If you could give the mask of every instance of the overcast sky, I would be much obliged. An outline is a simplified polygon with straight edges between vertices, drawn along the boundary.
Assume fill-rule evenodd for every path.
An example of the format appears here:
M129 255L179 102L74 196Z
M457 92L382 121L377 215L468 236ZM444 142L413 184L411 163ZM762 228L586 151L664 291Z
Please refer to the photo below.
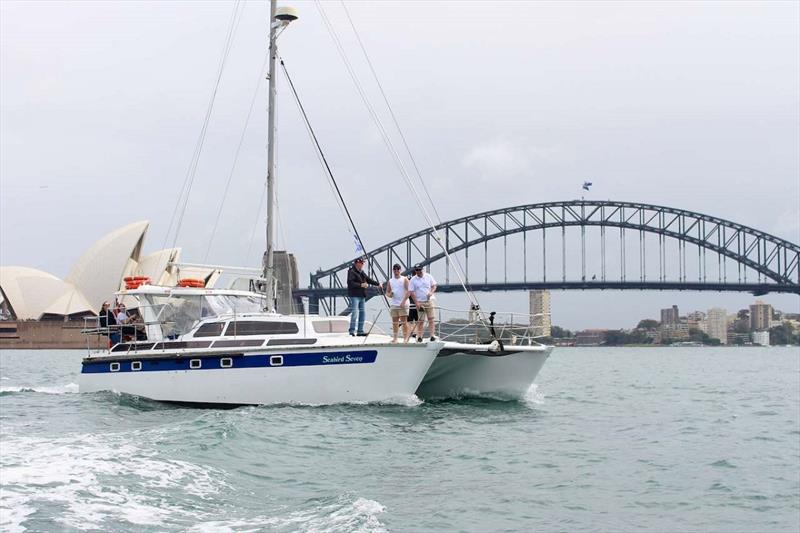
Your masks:
M633 201L683 208L726 218L800 243L800 4L796 2L706 2L346 2L443 219L519 204L580 198L583 180L595 183L587 198ZM234 3L226 2L2 2L0 15L0 264L33 266L63 277L83 250L111 229L145 218L151 222L146 247L150 252L173 242L166 235L206 112ZM369 249L426 226L347 73L315 3L295 2L301 17L280 37L280 48ZM265 58L267 3L246 2L225 67L178 242L186 261L204 261L217 211ZM298 254L303 285L309 271L334 265L354 255L352 240L281 77L279 92L279 245ZM262 82L207 262L258 266L263 245L263 212L258 213L266 166L266 86ZM553 322L568 327L628 327L674 303L684 311L722 306L734 311L754 301L748 294L629 292L556 292L553 296ZM340 2L322 3L370 97L386 124L390 123ZM528 299L524 293L480 295L485 308L525 311ZM797 296L767 296L763 299L787 311L800 312ZM571 247L569 259L579 258L579 250Z

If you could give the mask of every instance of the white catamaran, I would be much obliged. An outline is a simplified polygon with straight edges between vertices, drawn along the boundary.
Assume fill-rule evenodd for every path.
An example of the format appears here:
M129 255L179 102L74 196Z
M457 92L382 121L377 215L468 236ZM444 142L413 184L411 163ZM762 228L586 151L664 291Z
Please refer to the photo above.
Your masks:
M520 398L528 390L552 349L543 345L504 346L497 340L487 345L439 341L392 344L391 337L378 333L362 337L349 336L347 317L323 317L315 315L282 315L275 312L274 244L275 118L277 35L298 16L292 8L277 8L275 0L270 2L269 92L266 249L263 271L265 293L207 288L190 280L177 287L153 286L147 280L137 279L116 295L137 311L139 324L121 327L124 338L106 350L91 352L83 361L79 381L81 392L111 390L161 401L218 405L299 403L304 404L327 404L349 402L403 401L415 394L432 398L460 397L474 394ZM108 334L108 327L94 327L87 334Z

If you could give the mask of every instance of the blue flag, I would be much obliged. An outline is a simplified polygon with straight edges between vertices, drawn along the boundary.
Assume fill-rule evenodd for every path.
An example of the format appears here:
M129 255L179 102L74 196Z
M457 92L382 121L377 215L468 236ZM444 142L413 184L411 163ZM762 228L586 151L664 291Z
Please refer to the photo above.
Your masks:
M362 247L361 243L356 235L354 234L353 236L355 244L355 253L358 254L363 254L364 252L363 245Z

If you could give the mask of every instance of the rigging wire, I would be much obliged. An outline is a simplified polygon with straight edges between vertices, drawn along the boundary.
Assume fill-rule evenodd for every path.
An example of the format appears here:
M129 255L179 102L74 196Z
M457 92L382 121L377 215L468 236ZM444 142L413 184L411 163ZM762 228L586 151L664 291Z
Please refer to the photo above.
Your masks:
M389 112L396 129L401 139L414 169L438 222L441 224L442 220L440 215L425 183L423 179L419 168L398 120L390 103L364 44L356 27L344 0L339 0L342 6L355 36L368 65L385 104Z
M233 8L219 64L214 86L206 111L202 127L196 143L192 158L179 194L164 240L163 248L165 248L174 224L175 226L175 233L172 243L173 249L177 242L196 173L199 160L203 147L208 127L224 69L243 10L241 1L237 0Z
M330 179L326 179L325 182L329 187L335 199L335 202L341 213L345 226L345 230L354 236L355 232L355 228L350 222L345 206L342 201ZM323 159L321 151L316 148L316 142L314 134L310 128L310 124L304 120L303 124L311 142L315 146L314 153L326 177L328 176L328 170L326 166L326 161ZM301 114L304 112L300 104L300 100L296 96L295 102ZM284 74L286 75L285 67ZM287 79L288 82L288 74Z
M311 135L314 144L323 162L329 178L343 207L348 220L353 230L355 238L362 250L366 250L360 235L342 195L341 191L322 149L318 139L311 125L310 121L283 60L281 59L280 64L289 84L289 86L297 104L307 128ZM385 305L389 307L388 299L383 291L381 291ZM374 261L372 257L367 256L368 263L371 268Z
M356 89L383 139L384 143L392 156L397 167L416 200L418 205L434 234L434 240L438 243L447 259L453 262L453 257L442 242L442 237L436 223L430 214L410 176L406 170L401 157L395 148L387 132L374 108L367 97L362 85L349 60L340 39L322 6L319 0L316 0L315 4L333 40L349 74L356 87ZM471 304L480 309L479 301L469 289L461 268L453 268ZM456 258L455 264L460 265ZM482 310L479 315L483 314Z
M320 155L328 176L344 209L347 218L357 240L362 249L366 250L348 208L347 207L340 189L333 175L332 171L306 113L295 87L282 58L280 64L289 84L292 93L298 106L305 124L311 136L317 151Z
M235 170L237 165L240 153L259 91L263 75L269 56L269 51L266 52L261 68L259 72L257 82L246 117L245 123L235 152L234 158L220 202L203 261L203 263L207 262L221 217Z

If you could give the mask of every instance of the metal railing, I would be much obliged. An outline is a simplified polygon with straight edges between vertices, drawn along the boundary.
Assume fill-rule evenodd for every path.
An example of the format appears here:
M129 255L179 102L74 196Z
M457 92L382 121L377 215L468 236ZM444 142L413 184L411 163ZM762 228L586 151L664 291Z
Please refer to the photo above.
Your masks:
M479 310L466 310L435 306L435 314L436 336L442 340L454 342L484 344L497 340L507 345L527 345L542 344L538 341L549 336L543 334L543 326L535 321L549 315L545 313L539 314L531 314L512 312L495 312L489 313ZM368 321L380 326L382 330L392 334L392 320L381 307L370 313L374 318ZM420 314L415 326L424 320L423 334L427 336L428 330L427 320ZM488 320L491 313L493 325Z

